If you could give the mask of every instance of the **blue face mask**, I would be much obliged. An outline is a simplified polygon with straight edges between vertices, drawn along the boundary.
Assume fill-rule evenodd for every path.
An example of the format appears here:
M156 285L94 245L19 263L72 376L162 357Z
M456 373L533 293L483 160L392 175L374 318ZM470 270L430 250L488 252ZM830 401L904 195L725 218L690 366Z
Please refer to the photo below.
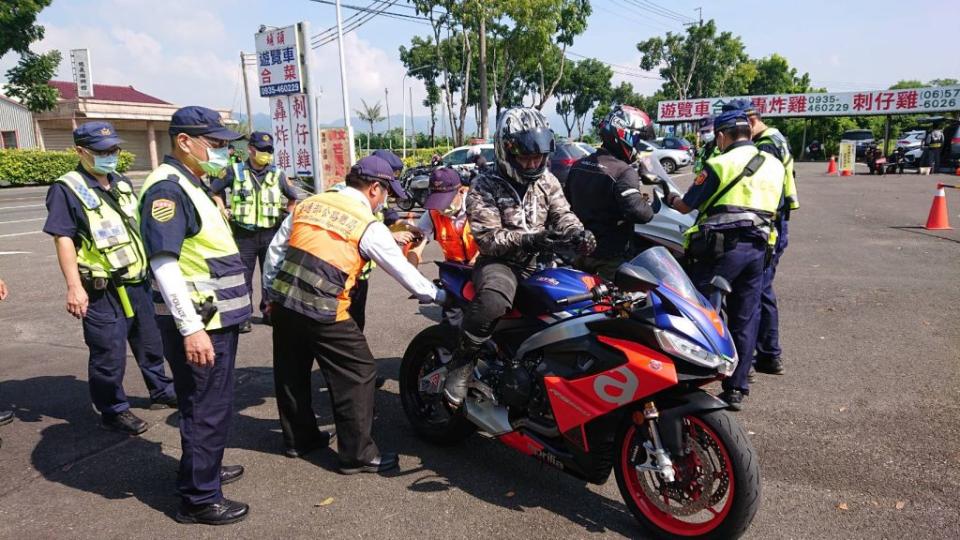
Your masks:
M93 159L92 171L98 174L104 175L114 173L117 169L119 158L119 152L115 152L115 153L104 156L93 154L91 155Z

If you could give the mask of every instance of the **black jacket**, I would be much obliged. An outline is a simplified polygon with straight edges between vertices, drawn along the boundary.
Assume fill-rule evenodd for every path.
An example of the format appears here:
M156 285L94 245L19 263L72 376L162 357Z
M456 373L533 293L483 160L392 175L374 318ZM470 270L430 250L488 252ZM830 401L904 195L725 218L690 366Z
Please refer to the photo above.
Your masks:
M649 222L654 216L653 208L643 200L637 170L627 163L613 156L605 149L601 148L595 153L578 161L571 169L565 187L565 193L573 211L587 229L595 235L598 245L592 256L599 258L612 258L621 257L627 253L633 233L634 224Z

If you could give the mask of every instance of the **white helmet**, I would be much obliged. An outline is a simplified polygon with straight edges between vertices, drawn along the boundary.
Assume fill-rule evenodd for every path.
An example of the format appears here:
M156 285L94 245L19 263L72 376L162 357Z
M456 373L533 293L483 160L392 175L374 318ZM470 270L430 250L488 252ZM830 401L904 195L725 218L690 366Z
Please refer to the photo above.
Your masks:
M494 141L495 154L498 167L503 174L518 182L534 182L542 176L547 166L547 156L555 150L555 144L553 134L546 119L540 111L532 108L519 107L509 109L503 112L498 120ZM521 169L515 158L522 155L542 155L544 158L540 166L535 169Z

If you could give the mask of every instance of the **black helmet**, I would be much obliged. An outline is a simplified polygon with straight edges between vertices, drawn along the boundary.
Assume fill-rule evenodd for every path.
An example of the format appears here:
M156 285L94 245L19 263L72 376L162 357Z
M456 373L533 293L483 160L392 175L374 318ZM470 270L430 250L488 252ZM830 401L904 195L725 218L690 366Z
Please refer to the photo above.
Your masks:
M495 155L499 170L508 177L519 182L534 182L542 176L547 166L547 156L555 150L553 134L546 119L540 111L532 108L517 107L509 109L503 112L498 120L494 141ZM516 156L542 155L544 158L540 166L533 170L521 168L517 162Z
M651 120L645 112L635 107L624 105L617 105L608 113L600 123L598 127L599 134L604 147L615 156L625 161L633 161L636 155L638 141L643 140L649 140L654 137L654 133Z

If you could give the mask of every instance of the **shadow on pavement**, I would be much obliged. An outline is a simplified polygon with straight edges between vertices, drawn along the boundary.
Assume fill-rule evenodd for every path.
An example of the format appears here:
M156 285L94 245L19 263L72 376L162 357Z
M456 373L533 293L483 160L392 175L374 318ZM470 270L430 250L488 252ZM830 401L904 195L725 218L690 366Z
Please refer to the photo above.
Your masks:
M921 226L892 226L889 228L920 235L948 241L960 244L960 240L958 240L936 234Z

